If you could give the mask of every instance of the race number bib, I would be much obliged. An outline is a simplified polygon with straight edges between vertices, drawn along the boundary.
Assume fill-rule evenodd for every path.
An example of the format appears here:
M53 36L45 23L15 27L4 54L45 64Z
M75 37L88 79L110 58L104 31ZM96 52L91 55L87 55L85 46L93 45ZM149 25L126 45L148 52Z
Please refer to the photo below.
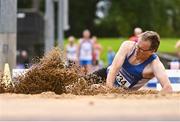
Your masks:
M122 87L129 88L130 84L131 85L123 76L123 74L122 76L120 72L119 72L115 79L116 82Z

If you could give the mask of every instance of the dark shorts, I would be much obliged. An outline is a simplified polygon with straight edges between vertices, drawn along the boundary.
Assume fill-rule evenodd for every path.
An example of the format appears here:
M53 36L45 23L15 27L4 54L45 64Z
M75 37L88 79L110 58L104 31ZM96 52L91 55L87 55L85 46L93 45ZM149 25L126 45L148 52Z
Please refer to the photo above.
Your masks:
M104 68L98 70L92 73L94 74L102 79L102 81L104 81L105 84L108 72L107 68L108 67ZM115 88L116 87L119 87L120 86L116 80L114 83ZM98 84L99 83L103 83L99 81L97 81L94 83Z
M107 75L107 67L105 68L103 68L96 71L91 74L94 74L99 77L104 81L106 81ZM98 84L98 81L97 82Z

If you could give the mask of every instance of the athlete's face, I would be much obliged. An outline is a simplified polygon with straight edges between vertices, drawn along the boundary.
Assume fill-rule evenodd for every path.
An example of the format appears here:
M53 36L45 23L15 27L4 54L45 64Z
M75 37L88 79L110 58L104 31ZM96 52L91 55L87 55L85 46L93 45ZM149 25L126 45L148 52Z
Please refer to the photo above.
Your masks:
M149 41L142 41L140 37L139 40L136 45L136 56L141 57L148 57L154 53L154 49L151 49L151 42Z

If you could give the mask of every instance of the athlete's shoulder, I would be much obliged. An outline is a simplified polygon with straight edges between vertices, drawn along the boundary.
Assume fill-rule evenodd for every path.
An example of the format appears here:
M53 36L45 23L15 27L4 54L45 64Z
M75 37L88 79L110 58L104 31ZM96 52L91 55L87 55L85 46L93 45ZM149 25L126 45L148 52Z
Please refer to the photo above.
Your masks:
M136 42L131 41L127 40L125 41L121 44L130 46L135 44Z
M135 43L136 42L130 41L125 41L121 44L121 48L132 49L134 47Z
M154 59L151 63L151 66L156 67L158 66L156 65L161 65L162 63L158 56L159 55L154 54Z

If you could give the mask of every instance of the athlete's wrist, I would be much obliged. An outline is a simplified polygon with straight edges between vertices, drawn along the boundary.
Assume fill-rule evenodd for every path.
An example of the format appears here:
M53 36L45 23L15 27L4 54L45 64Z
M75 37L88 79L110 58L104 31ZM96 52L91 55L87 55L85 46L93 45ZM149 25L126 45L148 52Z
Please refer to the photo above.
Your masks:
M107 81L106 83L106 87L112 88L113 87L113 83L111 81Z
M161 92L166 93L172 93L173 91L173 90L171 86L172 85L167 85L163 87L161 91Z

